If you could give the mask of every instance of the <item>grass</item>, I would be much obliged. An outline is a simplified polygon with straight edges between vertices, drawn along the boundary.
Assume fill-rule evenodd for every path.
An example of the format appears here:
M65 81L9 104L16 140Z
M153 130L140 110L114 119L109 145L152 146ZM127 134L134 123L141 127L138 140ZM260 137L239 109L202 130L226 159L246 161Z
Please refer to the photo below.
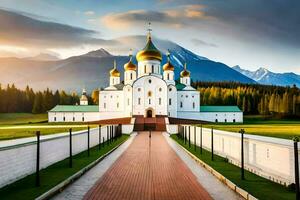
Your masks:
M0 126L3 125L16 125L25 124L40 123L47 122L48 119L47 114L40 114L22 113L1 113L0 116Z
M251 194L257 198L262 200L266 199L266 200L270 199L275 200L286 200L295 199L295 192L286 187L276 183L270 181L266 179L256 175L248 171L245 171L245 180L241 180L240 175L240 168L232 164L228 163L227 159L221 157L214 154L214 161L211 160L211 152L207 151L203 149L202 154L200 154L200 149L201 148L197 147L195 152L193 144L189 149L188 144L184 144L183 140L182 140L176 135L170 135L174 140L197 157L217 171L241 188L247 191Z
M222 123L208 124L203 126L209 128L213 127L216 129L234 132L238 132L242 129L244 129L247 134L251 134L271 137L275 137L287 139L291 139L296 136L300 137L300 120L292 120L282 119L284 120L264 119L263 117L259 116L245 116L244 118L244 122L243 124L239 123Z
M9 200L11 199L18 200L34 199L52 188L61 182L77 172L109 151L126 140L130 137L126 135L123 135L109 145L106 141L99 151L97 146L90 149L90 157L87 156L87 151L81 153L73 156L73 167L69 169L69 160L67 159L63 160L52 165L40 171L40 177L41 183L40 187L35 187L35 175L33 174L26 177L5 187L0 189L0 194L1 200Z
M35 136L36 131L41 131L42 136L43 135L53 134L57 133L68 132L69 128L73 128L73 131L78 131L87 129L88 124L78 122L74 123L70 122L60 123L47 123L47 114L42 114L20 113L0 113L0 140L5 140L21 138L30 137ZM97 125L90 125L91 129Z

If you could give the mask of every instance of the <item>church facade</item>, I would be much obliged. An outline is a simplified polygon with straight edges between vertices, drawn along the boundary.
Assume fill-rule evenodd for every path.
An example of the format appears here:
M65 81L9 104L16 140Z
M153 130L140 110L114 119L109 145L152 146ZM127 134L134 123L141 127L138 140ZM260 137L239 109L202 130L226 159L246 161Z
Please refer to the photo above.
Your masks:
M168 53L168 61L161 68L162 62L162 54L155 46L149 33L147 39L146 47L136 54L137 66L132 62L132 55L130 55L130 61L124 65L124 81L121 82L120 74L114 61L114 68L110 71L109 86L99 92L99 105L89 105L84 90L80 100L80 105L58 105L48 112L49 122L71 122L94 121L139 116L149 117L161 116L184 119L191 119L215 122L243 122L243 112L236 106L200 106L200 92L191 86L191 77L186 64L180 74L179 82L175 81L174 68L171 62Z

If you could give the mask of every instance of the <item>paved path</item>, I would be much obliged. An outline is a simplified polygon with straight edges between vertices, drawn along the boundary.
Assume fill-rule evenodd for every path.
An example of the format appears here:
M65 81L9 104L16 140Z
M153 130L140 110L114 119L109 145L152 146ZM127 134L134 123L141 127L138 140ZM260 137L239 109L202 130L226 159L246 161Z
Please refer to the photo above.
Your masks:
M209 194L199 183L196 177L179 157L166 141L163 135L159 132L153 133L150 140L147 132L139 133L130 146L123 154L108 170L103 176L85 196L84 199L102 199L142 200L150 199L177 200L211 199Z
M213 199L220 200L234 200L241 199L239 200L245 199L230 189L213 175L204 168L201 166L184 151L179 145L179 144L169 137L169 134L165 133L164 134L164 135L166 139L169 144L177 154L190 169L197 178L199 183L206 189Z
M73 183L70 185L60 193L56 195L53 199L58 200L78 200L83 199L84 196L103 175L107 171L129 146L133 140L136 134L135 133L130 135L132 136L124 143L94 167L87 172L81 177Z

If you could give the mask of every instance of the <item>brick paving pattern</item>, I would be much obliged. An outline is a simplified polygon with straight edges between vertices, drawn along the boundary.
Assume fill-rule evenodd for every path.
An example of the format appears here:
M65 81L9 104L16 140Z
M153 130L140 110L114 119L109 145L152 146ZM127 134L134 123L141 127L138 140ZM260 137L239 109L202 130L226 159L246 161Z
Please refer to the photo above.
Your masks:
M208 193L199 183L194 175L172 149L166 141L161 132L152 133L150 140L148 132L141 132L136 137L130 146L123 154L102 177L85 196L84 199L99 199L142 200L152 199L175 200L212 199Z

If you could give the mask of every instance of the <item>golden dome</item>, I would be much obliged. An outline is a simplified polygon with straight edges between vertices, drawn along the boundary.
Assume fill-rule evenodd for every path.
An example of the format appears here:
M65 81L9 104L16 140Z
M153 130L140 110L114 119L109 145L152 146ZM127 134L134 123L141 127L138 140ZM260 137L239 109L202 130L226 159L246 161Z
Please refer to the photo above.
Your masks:
M152 60L157 60L161 61L162 60L162 56L160 52L154 45L152 42L150 33L148 36L148 40L146 45L143 50L139 51L136 56L137 61Z
M127 71L131 70L135 71L137 69L136 65L132 63L132 55L130 55L130 59L129 62L124 65L124 70Z
M174 66L171 64L170 59L170 54L169 53L167 54L168 58L168 62L164 65L163 66L163 70L165 71L169 70L170 71L174 71Z
M114 67L111 71L110 69L110 76L115 77L120 77L120 73L116 68L116 61L114 61Z
M190 77L190 73L186 68L186 64L185 62L184 69L182 72L181 70L180 77Z

